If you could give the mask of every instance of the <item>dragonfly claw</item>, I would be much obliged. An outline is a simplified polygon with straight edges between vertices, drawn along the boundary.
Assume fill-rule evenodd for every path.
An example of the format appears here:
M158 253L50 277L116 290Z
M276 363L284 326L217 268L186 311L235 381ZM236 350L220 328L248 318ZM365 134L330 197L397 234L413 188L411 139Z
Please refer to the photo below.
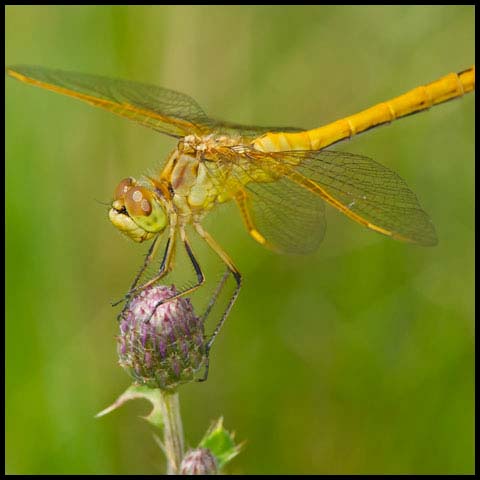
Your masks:
M150 323L151 320L153 316L159 307L165 303L169 301L169 299L165 299L157 303L154 307L152 311L146 320L144 320L144 323Z
M127 299L126 298L126 297L123 298L117 301L113 302L111 302L111 306L114 307L118 305Z

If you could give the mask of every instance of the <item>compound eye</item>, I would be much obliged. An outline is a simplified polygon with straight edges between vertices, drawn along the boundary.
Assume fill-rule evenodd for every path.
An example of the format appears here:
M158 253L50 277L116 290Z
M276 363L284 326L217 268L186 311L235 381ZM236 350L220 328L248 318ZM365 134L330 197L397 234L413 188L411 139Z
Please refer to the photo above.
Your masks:
M128 191L134 186L136 185L136 181L131 177L129 177L120 181L120 182L117 186L114 192L114 201L121 200L123 200Z
M167 223L167 216L161 202L152 191L147 188L140 186L132 186L127 192L124 197L125 207L130 217L139 227L148 232L162 232Z
M153 194L147 188L139 186L130 187L126 193L124 199L125 205L130 216L135 217L149 216L152 212Z

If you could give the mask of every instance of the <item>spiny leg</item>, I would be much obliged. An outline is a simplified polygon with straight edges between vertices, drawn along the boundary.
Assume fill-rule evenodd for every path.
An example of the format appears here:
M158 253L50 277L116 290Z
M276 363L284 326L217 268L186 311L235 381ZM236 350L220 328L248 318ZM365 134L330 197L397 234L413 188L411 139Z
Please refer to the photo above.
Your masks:
M211 298L201 318L202 322L205 322L219 295L224 285L230 274L230 270L227 268L221 279L218 283L216 289Z
M177 225L176 216L171 215L170 219L169 236L162 261L159 271L152 279L140 286L129 290L129 292L124 296L129 299L133 294L146 288L155 283L167 274L171 269L173 265L173 257L175 249L176 239L176 229Z
M216 337L220 331L224 324L237 298L242 285L242 278L240 272L237 270L231 270L230 272L234 278L236 285L235 289L223 314L222 317L215 328L207 343L206 349L208 353Z
M171 269L172 259L173 244L175 243L175 233L173 233L173 237L169 237L167 241L159 271L158 275L156 277L160 278L164 276ZM114 304L115 305L125 300L125 304L117 318L119 320L123 317L125 312L128 308L132 297L134 292L136 291L135 287L138 280L141 276L145 270L147 264L144 264L140 272L135 279L133 283L129 292L125 296L122 300ZM151 247L147 256L151 254L152 249Z
M154 240L145 256L144 262L142 266L135 277L127 293L123 298L117 301L112 303L112 306L116 306L125 300L128 299L131 294L134 290L139 280L147 268L155 254L158 247L159 241L159 236L157 235ZM163 260L165 260L165 256L166 250L165 251ZM168 241L169 243L170 239L169 237ZM168 247L168 242L167 244L167 249Z
M154 307L149 317L146 321L148 323L152 317L155 313L158 307L166 303L191 293L198 289L205 281L205 277L201 268L199 264L194 255L186 235L184 228L183 227L180 231L181 238L183 242L186 251L193 266L196 273L197 278L197 282L192 286L185 289L172 296L165 299L157 303ZM145 285L147 286L153 283L159 279L154 278Z
M214 305L229 276L230 276L230 272L229 268L227 268L221 279L218 283L216 288L207 306L205 311L202 316L201 319L202 324L204 324ZM206 380L208 376L209 366L209 360L208 351L206 351L206 361L204 374L202 377L197 379L198 382L202 382Z
M118 304L122 301L126 301L120 313L117 317L118 321L121 319L128 308L131 299L134 293L149 286L152 282L148 282L140 287L136 287L136 285L148 266L156 251L156 247L159 243L158 240L159 236L157 236L154 241L147 254L145 262L139 272L136 276L129 290L123 299L113 304L114 306ZM176 237L175 222L172 223L169 232L169 237L168 237L158 274L153 278L156 281L163 277L171 270L173 261L173 255Z
M147 254L146 259L142 267L134 279L129 289L129 292L132 292L135 288L140 278L141 278L148 266L153 257L156 253L157 248L160 243L159 238L159 234L155 238L154 243L149 250ZM163 258L163 263L165 260L165 255L168 248L168 245L170 241L170 238L168 238Z
M208 244L222 260L226 265L228 269L228 273L232 275L236 283L236 287L219 322L217 324L212 334L206 344L206 351L207 363L206 363L204 376L197 381L204 381L208 378L209 364L209 352L214 341L226 320L238 296L242 282L242 278L240 273L232 261L226 253L210 235L203 228L200 224L195 224L195 228L197 232ZM214 302L216 300L221 289L226 280L226 276L225 274L214 294ZM210 303L208 313L213 306L213 302L211 306Z

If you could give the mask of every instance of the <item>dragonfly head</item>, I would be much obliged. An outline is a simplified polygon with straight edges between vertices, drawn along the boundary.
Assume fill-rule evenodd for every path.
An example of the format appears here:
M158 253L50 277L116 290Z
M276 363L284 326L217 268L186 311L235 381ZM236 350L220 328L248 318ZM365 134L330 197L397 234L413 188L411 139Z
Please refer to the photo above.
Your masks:
M109 212L110 221L123 233L137 242L142 242L150 239L164 230L168 223L168 219L165 208L159 195L146 186L141 185L134 179L130 177L121 181L115 189L112 206Z

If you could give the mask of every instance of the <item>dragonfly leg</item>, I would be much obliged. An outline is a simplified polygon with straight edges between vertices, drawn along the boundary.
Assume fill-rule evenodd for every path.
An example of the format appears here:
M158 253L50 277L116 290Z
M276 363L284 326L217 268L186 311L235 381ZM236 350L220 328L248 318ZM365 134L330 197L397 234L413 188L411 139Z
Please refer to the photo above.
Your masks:
M203 324L205 322L219 295L222 289L230 275L230 270L227 268L221 279L218 283L216 289L209 302L204 313L201 320ZM209 357L207 351L205 369L203 376L200 378L196 379L196 381L201 382L206 381L208 377L209 367Z
M154 282L150 281L139 287L136 287L136 285L150 263L156 252L159 243L157 235L147 254L144 263L142 267L136 276L129 290L122 300L118 301L111 305L115 306L124 301L125 301L124 307L117 317L118 321L122 318L130 303L130 301L134 293L147 287ZM170 228L169 237L167 241L158 274L151 280L156 281L163 277L171 270L173 262L173 255L176 235L175 228Z
M248 206L246 193L244 191L240 191L235 198L237 205L239 208L242 219L246 227L248 232L255 241L268 248L274 251L276 250L274 246L269 242L266 239L257 229L250 212L250 207Z
M230 270L227 268L221 279L218 283L216 289L211 298L202 316L202 322L205 322L219 295L228 278L230 274Z
M207 356L216 337L221 329L237 298L242 284L242 278L240 273L230 258L226 253L210 235L203 228L200 224L195 224L195 228L197 232L208 244L212 249L222 260L227 265L228 273L232 275L236 283L236 287L219 322L217 324L206 345L206 350ZM223 284L226 280L226 276L224 275L217 290L214 295L214 300L212 304L207 307L209 312L213 306L213 304L217 297ZM208 366L207 368L207 375L208 373Z
M136 283L138 280L137 278L129 291L125 297L129 298L135 293L139 291L143 290L153 284L166 275L170 271L173 266L173 258L175 249L176 239L176 218L171 218L170 222L169 237L165 249L163 258L160 266L159 271L153 278L139 287L135 287ZM143 268L141 272L142 274L144 272L145 268Z
M112 303L112 306L116 306L128 298L133 293L138 282L141 277L150 263L155 254L158 247L159 239L158 234L149 248L142 266L135 277L129 289L127 294L125 294L123 298L117 301ZM164 261L165 259L165 253L164 255ZM168 243L167 246L168 249Z
M134 280L130 289L123 299L113 304L114 306L123 301L125 301L125 305L117 318L121 319L128 308L132 297L135 292L147 287L151 282L141 286L142 287L135 288L139 279L144 272L153 255L149 256L153 250L151 246L147 255L147 259L150 256L149 260L144 265ZM155 276L155 281L158 280L164 276L171 270L172 266L173 251L174 237L169 237L164 252L161 264L159 269L159 273Z
M197 278L197 282L192 286L187 288L176 294L157 303L154 307L149 317L146 321L148 323L157 310L157 308L163 304L173 300L191 293L199 288L205 281L205 277L201 268L193 253L185 232L183 228L180 231L181 237L186 251L193 266L196 273ZM144 285L148 286L152 284L157 281L161 277L155 277Z

